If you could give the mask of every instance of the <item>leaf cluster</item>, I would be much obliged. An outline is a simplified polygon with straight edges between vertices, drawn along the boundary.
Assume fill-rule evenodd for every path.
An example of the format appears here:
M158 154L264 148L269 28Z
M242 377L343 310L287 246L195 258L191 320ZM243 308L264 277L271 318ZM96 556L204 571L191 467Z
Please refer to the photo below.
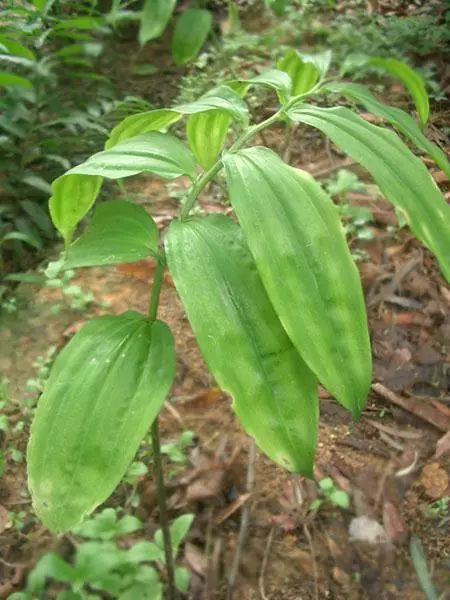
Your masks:
M45 554L31 571L24 591L10 595L8 600L30 600L45 593L51 583L59 582L65 585L65 589L57 594L57 600L89 600L100 599L106 593L119 600L133 600L137 598L144 600L161 600L163 596L163 584L160 578L159 570L155 567L158 563L164 566L165 560L161 529L156 530L153 541L143 540L129 544L125 547L118 539L143 529L143 523L136 517L128 515L119 518L116 511L111 508L106 508L73 530L73 535L86 540L76 543L73 559L69 562L53 552ZM177 555L180 546L189 531L193 518L193 514L185 514L175 519L170 526L171 539L173 555ZM177 586L182 592L186 592L189 582L189 573L184 567L178 566L175 573Z
M110 495L125 473L173 382L176 350L168 327L156 318L165 260L203 355L219 386L230 394L237 418L267 456L288 470L312 477L319 416L318 381L356 418L362 410L371 384L371 349L361 282L350 253L336 207L322 186L308 172L291 167L267 147L247 147L259 132L273 125L315 127L371 174L384 197L405 214L411 232L435 255L444 276L450 280L450 208L421 160L404 144L403 137L429 156L448 174L450 166L442 150L423 134L430 107L423 81L405 62L369 56L363 59L402 83L411 96L418 118L382 103L366 88L330 78L331 53L305 54L290 48L273 68L244 79L229 80L192 102L130 115L113 128L103 149L52 182L51 218L66 242L63 269L131 262L152 255L157 263L148 316L131 313L96 318L86 324L58 356L37 409L28 450L29 481L37 514L50 528L60 532L74 526ZM170 181L183 175L191 182L180 215L168 226L162 246L156 224L143 208L128 202L111 201L99 205L90 223L76 239L76 227L95 202L104 180L128 177L147 172ZM203 190L222 170L238 224L224 215L191 216L192 209ZM279 106L266 120L252 124L245 97L252 87L271 90ZM359 115L359 105L385 120L386 127L374 126ZM168 129L184 120L187 144ZM329 105L337 95L355 104L354 108Z

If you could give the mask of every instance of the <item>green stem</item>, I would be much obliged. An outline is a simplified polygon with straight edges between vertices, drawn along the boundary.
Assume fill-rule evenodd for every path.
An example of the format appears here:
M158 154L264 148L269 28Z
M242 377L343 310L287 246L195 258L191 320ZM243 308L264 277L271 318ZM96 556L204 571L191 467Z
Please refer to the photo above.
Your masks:
M151 323L156 320L156 319L162 285L164 277L164 272L166 264L165 255L163 248L161 248L156 258L157 262L153 280L153 283L149 303L148 317Z
M168 600L176 600L177 594L175 583L174 557L173 557L171 540L169 522L167 511L162 462L159 431L159 421L157 416L152 424L151 433L153 456L153 471L157 489L157 493L160 516L160 522L163 540L167 575L167 585L168 583L167 596Z

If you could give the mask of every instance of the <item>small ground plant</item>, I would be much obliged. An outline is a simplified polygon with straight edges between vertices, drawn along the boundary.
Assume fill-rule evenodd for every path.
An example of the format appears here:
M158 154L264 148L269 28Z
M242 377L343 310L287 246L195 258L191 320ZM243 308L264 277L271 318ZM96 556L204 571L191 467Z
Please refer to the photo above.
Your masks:
M67 562L54 552L44 554L29 575L25 591L10 595L8 600L29 600L46 593L52 583L64 584L65 589L56 595L57 600L93 600L103 598L105 593L119 600L161 600L163 596L163 584L155 563L165 564L165 557L161 529L155 532L153 541L141 540L124 546L119 539L143 529L143 523L136 517L129 515L119 518L115 510L109 507L74 529L73 534L85 540L76 544L73 561ZM170 525L172 552L175 556L192 523L193 515L187 514L176 518ZM189 574L185 567L180 566L175 569L175 579L177 588L182 592L186 592L189 582Z
M319 416L318 381L356 418L363 408L371 382L371 350L361 283L347 244L337 209L323 188L306 172L287 165L272 149L249 145L264 128L277 125L289 129L294 123L314 127L370 172L383 195L404 213L414 235L435 254L444 275L450 279L450 209L423 163L392 129L373 125L346 106L325 107L336 94L362 105L430 155L447 174L450 168L444 153L427 139L422 130L428 118L428 99L420 78L407 66L396 60L373 58L367 60L403 81L415 103L419 122L402 110L381 104L365 87L336 81L328 76L330 52L307 56L290 49L274 68L246 80L231 80L191 103L146 112L126 118L112 130L104 149L53 182L50 213L65 242L64 269L132 262L153 255L156 265L147 315L134 312L96 317L84 325L57 357L34 417L28 449L28 478L36 514L56 533L74 528L112 493L131 463L143 437L151 425L155 475L158 486L170 597L175 589L169 527L166 514L157 416L175 376L175 352L171 331L157 316L164 271L167 265L203 354L220 387L230 393L237 418L267 456L287 470L312 477ZM161 240L155 223L143 208L126 201L101 202L83 233L74 239L77 226L93 205L104 178L123 179L146 171L169 180L185 175L192 180L178 219L173 220ZM190 215L200 194L222 169L237 222L223 215ZM251 85L273 89L279 109L262 122L251 124L245 98ZM186 115L186 144L166 130ZM229 140L231 123L238 135Z

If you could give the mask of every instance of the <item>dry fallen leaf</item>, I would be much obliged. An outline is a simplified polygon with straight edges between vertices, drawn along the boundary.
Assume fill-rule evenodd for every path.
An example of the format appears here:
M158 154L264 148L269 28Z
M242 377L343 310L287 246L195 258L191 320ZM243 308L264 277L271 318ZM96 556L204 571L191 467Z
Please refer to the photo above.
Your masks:
M425 465L422 471L420 480L422 485L423 486L428 497L435 500L441 498L445 493L449 485L449 476L439 463L436 462Z
M435 459L436 458L437 459L446 454L450 454L450 431L449 431L441 437L438 441L436 445Z
M402 541L406 537L407 533L406 527L398 510L391 502L385 502L383 506L383 524L388 540L394 543Z

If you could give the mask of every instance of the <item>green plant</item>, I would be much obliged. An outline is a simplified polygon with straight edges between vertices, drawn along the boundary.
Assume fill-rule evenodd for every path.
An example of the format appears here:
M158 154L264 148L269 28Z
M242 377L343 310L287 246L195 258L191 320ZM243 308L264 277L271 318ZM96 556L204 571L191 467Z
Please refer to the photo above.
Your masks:
M310 505L310 511L318 511L324 503L329 503L334 506L339 508L348 509L350 505L349 495L345 491L337 489L332 479L328 477L318 481L318 487L322 496L314 500Z
M50 372L50 368L54 360L56 352L56 346L50 346L44 355L38 356L32 365L35 370L35 376L26 380L26 390L35 394L41 394L43 391Z
M426 515L431 519L439 520L439 526L442 526L450 521L450 496L444 496L426 506Z
M0 253L6 265L0 264L0 277L6 269L7 262L21 265L27 255L24 251L24 244L38 250L53 236L53 229L44 203L50 190L49 181L71 166L67 156L73 161L82 160L102 142L113 123L136 110L148 109L148 103L131 97L118 102L109 79L96 73L99 57L103 51L105 38L111 31L107 18L95 9L95 2L86 3L69 0L63 3L59 2L8 3L4 8L0 25L0 122L0 167L4 175L1 192L2 204L0 211ZM74 81L82 80L84 85L73 85Z
M172 37L171 48L173 60L176 64L181 65L193 59L199 52L210 32L212 25L212 15L210 11L203 8L198 8L193 1L193 6L187 5L176 19ZM176 7L176 0L145 0L140 17L139 40L142 45L162 35Z
M187 447L192 441L194 434L192 431L187 430L182 432L178 438L174 442L163 444L161 446L161 453L167 455L169 459L172 463L184 464L186 462L186 458L185 451Z
M157 530L154 535L154 541L140 541L129 544L125 549L116 539L142 529L142 522L131 514L118 519L115 509L107 508L72 531L76 536L88 540L76 544L73 560L68 562L55 553L49 553L44 555L29 574L25 591L10 595L8 600L27 600L45 594L52 582L60 582L67 587L56 596L58 600L85 600L102 597L105 593L112 597L122 600L160 600L163 596L163 584L160 579L159 572L151 564L160 563L164 564L165 558L161 530ZM170 526L173 556L177 555L180 545L189 531L193 518L192 514L185 514L174 520ZM175 571L176 584L180 591L186 592L189 584L189 573L184 567L178 566Z
M72 528L110 495L128 468L148 428L152 427L153 466L158 490L169 582L173 581L170 556L170 533L166 512L157 414L172 384L175 370L175 349L168 326L156 318L166 262L202 352L220 387L232 394L234 410L245 429L268 456L288 470L311 476L318 428L318 379L355 418L362 411L371 382L371 351L361 284L344 236L336 207L321 186L307 173L289 166L267 147L245 147L259 132L272 125L306 124L322 131L338 146L370 172L384 196L405 213L414 235L435 254L443 273L450 279L448 222L450 210L426 168L393 131L370 124L348 107L326 108L306 101L328 100L338 84L327 79L330 52L308 56L290 52L282 64L290 73L274 68L249 79L229 82L190 103L129 116L112 130L104 149L53 182L50 210L53 221L65 240L65 268L114 264L153 256L157 261L147 315L132 312L95 318L83 326L57 357L36 412L28 449L29 482L37 515L55 532ZM156 224L143 208L121 200L100 204L84 232L73 242L75 228L95 202L104 178L122 178L148 171L169 180L185 175L192 181L178 219L171 222L161 245ZM199 195L222 169L237 223L222 215L190 216ZM450 168L444 154L426 138L412 117L371 99L371 106L423 150L427 149L448 173ZM264 121L250 125L245 95L250 86L268 86L278 97L279 109ZM160 133L185 115L188 146L169 132ZM414 86L414 97L422 122L427 117L427 99L421 86ZM410 69L394 64L397 74L411 87ZM229 131L232 121L239 134L229 143ZM354 93L343 84L339 89L341 96ZM364 87L364 97L373 98Z
M25 519L28 514L26 511L20 511L16 512L12 511L8 511L8 519L10 526L19 531L21 531L25 525Z

